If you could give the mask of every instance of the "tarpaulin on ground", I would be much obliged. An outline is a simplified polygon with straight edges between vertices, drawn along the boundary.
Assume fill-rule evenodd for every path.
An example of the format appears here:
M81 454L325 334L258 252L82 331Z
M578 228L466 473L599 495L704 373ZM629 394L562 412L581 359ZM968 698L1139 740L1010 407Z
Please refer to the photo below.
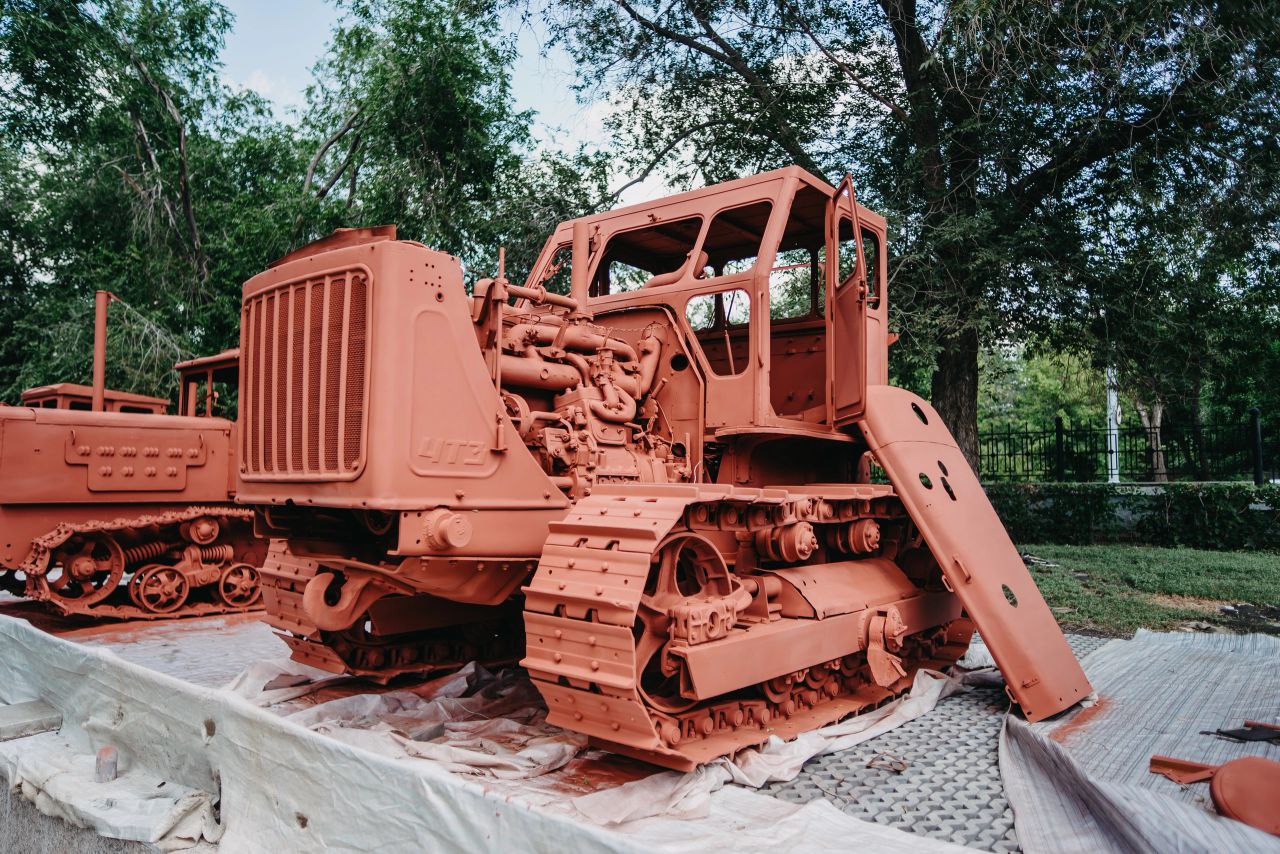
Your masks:
M1163 634L1141 631L1130 641L1111 641L1083 662L1097 695L1092 705L1056 720L1030 725L1010 716L1005 723L1000 752L1001 771L1023 849L1029 852L1182 851L1280 851L1280 839L1216 815L1205 783L1182 786L1147 770L1153 753L1216 765L1247 754L1280 759L1280 747L1265 742L1239 743L1204 733L1239 727L1245 719L1275 722L1280 711L1280 638L1270 636L1185 633Z
M676 851L730 846L741 851L813 850L954 851L957 847L854 819L825 802L797 806L736 787L721 788L725 778L760 782L794 772L808 755L863 739L927 711L955 682L922 675L909 698L796 742L776 744L694 775L666 775L632 762L629 780L584 773L590 763L605 764L574 735L546 726L541 708L518 671L494 675L477 668L405 689L359 693L331 690L341 680L283 661L252 665L223 690L184 681L95 648L51 637L23 621L0 617L0 701L45 700L62 712L65 724L58 736L30 737L5 744L9 779L45 793L45 809L125 838L150 839L174 849L203 838L227 850L385 850ZM157 781L180 788L158 797L150 823L84 808L101 794L90 787L93 751L106 743L120 750L120 789L144 789ZM666 793L655 801L650 787L618 785L641 779Z

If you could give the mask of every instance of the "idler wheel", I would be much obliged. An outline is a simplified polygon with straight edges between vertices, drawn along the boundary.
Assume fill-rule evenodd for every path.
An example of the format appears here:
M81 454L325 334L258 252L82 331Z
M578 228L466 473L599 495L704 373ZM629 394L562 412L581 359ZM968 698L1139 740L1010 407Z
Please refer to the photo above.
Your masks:
M44 580L51 598L56 601L81 605L90 605L104 600L116 590L123 576L125 564L123 551L114 538L106 534L95 533L75 536L53 555Z
M640 674L640 692L652 708L669 713L677 713L693 707L697 702L683 697L680 692L680 672L678 667L664 667L664 648L671 638L672 622L671 613L679 606L700 599L713 599L726 596L734 590L734 583L724 559L713 543L698 534L685 532L671 535L656 551L637 614L636 668Z
M179 570L171 566L152 565L142 571L136 581L137 587L136 600L141 607L148 611L159 614L172 613L184 605L190 590L190 585L185 575Z
M233 563L223 570L217 582L217 595L222 602L232 607L243 608L249 607L258 601L261 595L258 571L248 563Z

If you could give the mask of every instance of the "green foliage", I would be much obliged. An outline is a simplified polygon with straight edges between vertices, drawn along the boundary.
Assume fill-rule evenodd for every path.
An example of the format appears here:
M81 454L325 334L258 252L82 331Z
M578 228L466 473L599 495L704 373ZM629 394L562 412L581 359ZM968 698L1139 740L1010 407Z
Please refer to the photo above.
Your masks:
M260 99L227 91L218 81L218 56L231 16L220 4L201 0L118 0L86 2L9 2L0 25L0 73L13 83L0 94L0 135L18 163L18 193L37 200L22 217L23 249L12 252L26 264L26 279L0 296L3 311L13 317L12 334L0 368L0 399L13 401L24 386L57 381L86 381L89 375L92 292L105 287L123 300L112 308L109 379L114 387L163 394L173 387L169 356L219 350L236 342L240 283L289 246L288 219L281 191L285 174L299 162L296 143L274 123Z
M316 238L334 227L396 223L401 235L456 254L485 274L495 272L498 245L507 244L511 279L527 272L547 236L560 221L595 208L604 194L605 160L585 153L532 153L529 113L514 109L509 71L516 54L501 36L493 4L468 0L348 0L330 52L316 68L317 82L310 88L303 132L314 152L302 184L300 227Z
M895 352L897 379L914 388L927 375L932 398L968 452L975 446L978 345L1006 345L1061 332L1054 344L1106 358L1107 343L1126 344L1136 389L1144 346L1170 362L1146 361L1161 386L1185 364L1209 365L1202 348L1185 347L1203 323L1225 322L1216 314L1196 315L1179 295L1165 311L1153 311L1169 281L1194 282L1211 305L1256 286L1250 270L1274 251L1276 138L1280 135L1280 33L1265 3L1164 0L1120 4L1099 0L1055 4L973 2L688 0L669 3L604 0L557 0L548 13L554 31L585 69L580 91L611 100L620 157L638 174L658 169L682 184L719 180L793 162L831 178L852 167L863 201L887 214L894 230L890 296L894 327L904 334ZM1211 340L1205 346L1223 354L1231 348Z
M1066 427L1099 427L1105 424L1105 386L1102 374L1081 357L1069 351L1038 353L1024 347L1001 347L984 350L980 356L981 380L979 387L978 414L980 434L1001 430L1052 429L1054 416L1062 417Z
M987 484L986 493L1015 542L1041 542L1071 544L1134 542L1165 546L1184 546L1206 549L1246 549L1280 551L1280 484L1206 483L1173 483L1157 487L1070 483Z
M527 115L514 108L509 91L512 51L500 34L493 6L468 0L350 0L308 95L308 107L299 126L277 121L261 98L222 85L218 58L232 15L216 0L0 0L0 324L0 400L14 401L30 385L89 379L92 291L105 287L119 297L110 318L108 382L114 387L167 395L172 386L171 358L218 351L237 343L241 285L273 259L338 227L397 223L402 235L459 255L467 265L492 273L499 244L509 246L509 276L522 275L557 222L597 207L604 195L605 160L584 152L534 152Z

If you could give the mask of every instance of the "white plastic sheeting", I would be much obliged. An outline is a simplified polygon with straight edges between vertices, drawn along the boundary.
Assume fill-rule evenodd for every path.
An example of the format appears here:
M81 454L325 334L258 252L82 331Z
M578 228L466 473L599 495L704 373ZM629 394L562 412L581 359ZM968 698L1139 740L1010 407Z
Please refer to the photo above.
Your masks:
M1214 813L1206 783L1182 786L1148 771L1149 757L1157 753L1216 765L1245 754L1280 759L1280 747L1266 743L1240 744L1201 733L1239 727L1245 719L1276 721L1280 712L1280 637L1185 633L1162 634L1141 631L1130 641L1111 641L1082 662L1097 694L1094 704L1057 720L1029 725L1010 716L1001 737L1000 758L1002 775L1021 844L1029 854L1127 851L1280 851L1280 840Z
M741 751L732 759L721 759L691 773L655 772L619 785L608 785L567 800L557 790L555 778L536 787L502 786L500 782L542 777L562 768L587 748L584 737L547 724L536 690L520 670L507 670L495 676L473 663L457 673L403 690L345 696L287 714L286 719L328 736L390 758L430 759L450 772L494 777L491 787L523 801L617 829L651 818L680 819L709 818L713 813L713 794L730 782L753 788L794 778L807 760L824 753L847 749L929 712L941 699L963 689L958 680L930 671L920 671L907 697L860 716L784 741L775 737L761 747ZM272 663L261 662L227 687L246 699L260 703L287 682L291 699L300 696L308 668L282 661L273 674ZM750 827L763 831L764 824L755 820ZM922 842L913 836L910 840L917 850Z
M766 780L798 769L803 756L853 743L925 712L956 683L940 678L919 678L910 698L792 744L778 744L696 775L653 774L645 779L667 794L651 803L652 790L640 787L589 802L584 812L578 799L628 787L576 779L568 772L584 763L579 738L546 726L527 686L514 674L491 675L478 668L408 689L325 699L342 681L283 662L251 665L226 690L191 684L95 649L52 637L19 620L0 617L0 701L45 699L65 715L62 733L7 742L2 770L20 785L26 783L46 810L124 838L152 840L167 848L215 841L228 852L272 850L363 850L680 851L730 846L739 851L819 850L956 851L955 846L860 821L823 802L797 806L722 783L727 779ZM121 753L116 792L161 792L145 810L139 800L128 817L106 807L102 792L88 785L93 750L108 743ZM585 819L592 809L615 810L628 804L624 821L602 825Z
M1014 716L1008 716L1001 736L1000 759L1006 794L1015 811L1015 824L1021 846L1027 853L1092 854L1153 852L1280 852L1280 839L1233 820L1211 815L1199 808L1135 784L1114 782L1089 777L1062 747Z
M202 839L217 839L217 828L209 793L169 783L138 768L110 782L100 783L95 780L95 756L76 751L59 733L46 733L0 744L0 772L18 792L46 815L58 817L76 826L92 828L103 835L119 839L153 843L162 850L187 849Z

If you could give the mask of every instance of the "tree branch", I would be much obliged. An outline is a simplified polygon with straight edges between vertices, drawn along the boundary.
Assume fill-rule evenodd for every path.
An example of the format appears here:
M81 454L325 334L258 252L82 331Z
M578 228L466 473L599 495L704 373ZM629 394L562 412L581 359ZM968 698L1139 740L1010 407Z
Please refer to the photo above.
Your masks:
M923 184L930 211L936 211L945 192L939 124L933 99L935 92L924 66L929 55L928 50L920 34L916 19L915 0L879 0L881 6L893 35L911 111L910 125L914 142L921 155L923 163Z
M121 38L121 42L129 53L131 62L149 86L158 96L177 127L178 135L179 193L189 233L199 285L203 288L209 277L207 257L202 246L190 190L189 171L186 143L185 121L170 95L151 74L148 68L125 39Z
M164 192L163 177L156 155L152 146L145 126L138 116L130 114L139 143L145 156L145 160L150 164L156 185L155 197L159 199L166 214L170 226L174 231L178 230L177 220L170 201ZM137 188L143 199L147 198L140 185L133 181L124 171L117 166L117 168L130 184Z
M316 170L320 162L331 147L351 130L357 119L361 116L363 109L363 104L355 109L336 132L325 140L313 156L306 171L302 192L304 197L311 188Z
M683 142L698 132L719 125L731 124L734 120L728 119L716 119L694 125L681 132L656 155L652 158L639 175L624 184L606 196L605 204L612 205L628 189L644 181L671 152Z
M1148 139L1178 122L1200 118L1199 106L1195 102L1201 91L1217 80L1218 75L1211 60L1206 58L1158 104L1135 121L1103 121L1087 123L1059 136L1064 141L1053 149L1046 163L1029 173L1014 185L1010 193L1023 209L1031 209L1062 185L1097 163Z
M362 142L361 134L358 130L353 137L346 155L340 165L317 193L317 199L323 199L336 183L352 162Z
M885 107L897 118L905 124L910 123L910 117L905 110L891 99L876 91L859 76L847 63L842 60L827 46L820 41L802 14L797 16L796 16L804 33L820 52L830 61L861 91Z
M737 49L716 32L703 12L690 3L690 11L707 37L722 50L726 62L753 90L762 107L773 121L773 127L777 129L776 135L765 132L779 143L798 165L816 174L822 174L821 168L800 144L794 131L776 109L774 94L767 82L760 78Z
M691 9L692 14L715 47L643 16L626 0L613 0L634 22L657 35L688 47L731 68L751 87L762 107L770 115L775 132L766 134L781 146L796 163L809 171L820 174L821 168L799 143L793 131L775 109L773 95L767 83L756 74L745 61L740 53L715 32L701 12Z

